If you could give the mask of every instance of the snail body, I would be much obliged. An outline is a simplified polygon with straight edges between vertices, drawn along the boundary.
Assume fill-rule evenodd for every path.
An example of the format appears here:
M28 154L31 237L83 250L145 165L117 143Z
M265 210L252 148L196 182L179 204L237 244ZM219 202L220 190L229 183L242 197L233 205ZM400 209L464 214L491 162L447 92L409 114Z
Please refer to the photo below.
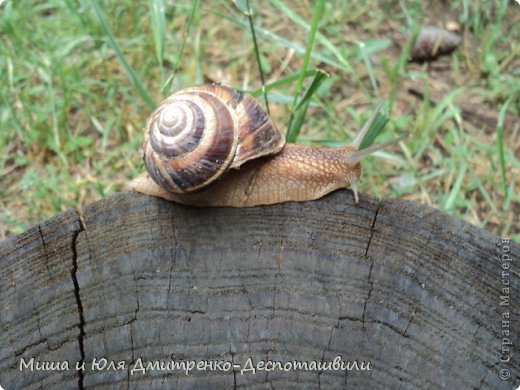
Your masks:
M315 200L339 188L355 187L361 175L360 161L363 157L398 141L403 137L358 151L359 145L379 109L375 111L351 144L338 148L312 147L285 143L284 138L259 104L251 96L217 84L193 87L179 91L162 102L147 121L142 147L144 161L148 172L140 175L128 185L131 190L189 205L208 206L249 207L293 201Z

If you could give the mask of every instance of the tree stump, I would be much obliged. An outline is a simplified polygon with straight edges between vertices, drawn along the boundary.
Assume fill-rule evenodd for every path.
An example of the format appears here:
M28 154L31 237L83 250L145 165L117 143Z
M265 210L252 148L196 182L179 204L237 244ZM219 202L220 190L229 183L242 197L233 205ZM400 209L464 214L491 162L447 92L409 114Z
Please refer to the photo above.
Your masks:
M356 206L350 191L338 191L320 200L245 209L188 207L134 193L122 193L87 206L81 214L71 209L0 244L0 384L4 389L139 388L317 388L510 389L519 384L518 333L518 294L518 270L519 246L433 209L413 203L396 200L378 201L364 195Z

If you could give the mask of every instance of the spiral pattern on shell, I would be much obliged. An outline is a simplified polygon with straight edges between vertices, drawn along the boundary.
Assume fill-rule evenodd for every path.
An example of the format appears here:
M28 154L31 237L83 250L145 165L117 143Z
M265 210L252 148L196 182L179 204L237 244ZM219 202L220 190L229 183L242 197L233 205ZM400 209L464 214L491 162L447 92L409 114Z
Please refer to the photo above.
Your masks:
M181 90L164 100L148 119L143 140L144 162L151 177L158 185L174 193L183 193L196 191L209 185L231 168L237 168L249 160L278 152L284 147L285 139L256 100L246 94L218 84L212 84L193 87Z

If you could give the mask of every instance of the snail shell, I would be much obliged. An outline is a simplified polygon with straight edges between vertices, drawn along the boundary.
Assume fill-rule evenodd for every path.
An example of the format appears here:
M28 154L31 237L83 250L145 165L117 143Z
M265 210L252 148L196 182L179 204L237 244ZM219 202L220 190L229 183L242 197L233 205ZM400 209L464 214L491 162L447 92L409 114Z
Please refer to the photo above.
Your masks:
M231 168L237 168L249 160L279 152L284 147L285 139L263 109L255 99L246 94L221 85L212 84L192 87L179 91L163 101L150 117L147 123L143 140L144 162L150 176L159 186L171 192L180 194L197 191L211 184Z

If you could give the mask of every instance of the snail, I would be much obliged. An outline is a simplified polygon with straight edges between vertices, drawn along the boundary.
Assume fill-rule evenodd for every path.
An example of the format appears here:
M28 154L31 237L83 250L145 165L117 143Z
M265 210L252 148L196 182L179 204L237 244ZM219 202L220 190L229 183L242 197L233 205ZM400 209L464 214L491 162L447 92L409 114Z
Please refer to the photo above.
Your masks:
M315 200L335 190L352 186L358 202L356 186L361 174L360 162L362 158L401 140L405 136L360 150L359 146L381 106L370 117L351 144L339 148L314 147L285 143L285 139L259 103L249 95L219 84L208 84L188 88L178 91L163 101L151 115L146 124L141 152L147 171L134 179L128 186L130 190L188 205L207 206L251 207L293 201Z

